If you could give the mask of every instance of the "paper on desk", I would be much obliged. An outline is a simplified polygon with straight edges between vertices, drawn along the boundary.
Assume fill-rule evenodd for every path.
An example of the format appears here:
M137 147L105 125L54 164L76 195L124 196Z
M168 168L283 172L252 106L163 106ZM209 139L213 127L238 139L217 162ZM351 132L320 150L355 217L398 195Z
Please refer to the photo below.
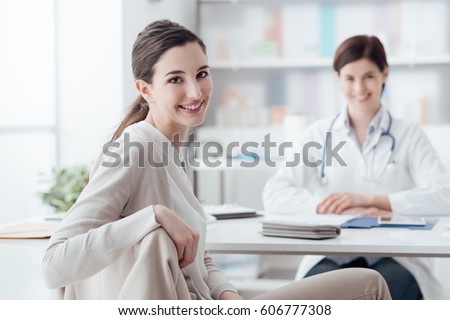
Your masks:
M277 221L290 222L295 225L295 224L306 225L335 225L339 226L346 222L358 217L357 215L349 215L327 214L305 214L303 215L297 215L293 216L285 215L274 215L266 216L266 221Z
M57 223L37 223L26 222L6 227L0 229L0 239L30 239L49 238L54 232L57 228L59 224Z

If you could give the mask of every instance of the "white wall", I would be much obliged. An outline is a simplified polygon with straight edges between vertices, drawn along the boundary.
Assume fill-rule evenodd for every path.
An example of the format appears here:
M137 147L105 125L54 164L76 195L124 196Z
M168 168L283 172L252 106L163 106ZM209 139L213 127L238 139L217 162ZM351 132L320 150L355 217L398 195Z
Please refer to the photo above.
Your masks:
M119 121L123 107L122 66L122 0L58 0L56 4L56 53L57 101L59 124L57 131L60 144L60 166L66 166L84 164L90 164L101 150L102 146L110 137Z
M56 157L54 127L55 119L54 82L54 43L53 0L36 1L32 0L17 1L13 0L1 0L0 5L0 145L0 223L25 218L42 213L44 209L40 204L37 192L44 187L40 180L39 173L48 173L50 168L55 164Z
M8 58L0 57L0 90L10 86L17 91L10 92L10 103L5 103L2 91L0 97L0 119L25 119L29 125L57 126L37 133L22 133L13 137L9 134L0 134L0 144L3 149L0 160L0 223L37 216L43 209L36 194L37 173L53 167L58 153L59 165L66 166L91 163L119 120L123 109L122 54L122 0L51 0L41 1L27 0L21 1L10 0L0 4L0 23L5 23L4 17L10 15L8 34L11 46L13 41L27 49L21 54L11 54ZM41 261L45 246L0 243L0 299L46 299L55 297L55 291L45 288L41 276ZM47 113L44 119L34 100L40 101L48 99L49 108L43 108ZM11 109L10 114L4 115L5 108ZM4 78L4 70L11 70ZM52 21L56 16L55 29ZM0 30L7 30L0 24ZM24 125L19 120L17 125ZM4 11L3 4L8 10ZM27 46L28 41L33 45Z

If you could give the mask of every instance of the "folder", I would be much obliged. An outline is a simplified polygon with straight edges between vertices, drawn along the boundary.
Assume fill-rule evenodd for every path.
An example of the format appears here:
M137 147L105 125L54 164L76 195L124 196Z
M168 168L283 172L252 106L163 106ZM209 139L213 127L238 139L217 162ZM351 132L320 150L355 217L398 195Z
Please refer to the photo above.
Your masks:
M407 224L380 224L377 217L369 217L363 216L365 217L358 217L341 224L341 228L372 228L376 227L381 228L406 228L412 230L431 230L438 221L438 219L425 219L425 225Z
M26 222L6 227L0 229L0 239L39 239L48 238L55 232L59 225L58 223L37 223Z

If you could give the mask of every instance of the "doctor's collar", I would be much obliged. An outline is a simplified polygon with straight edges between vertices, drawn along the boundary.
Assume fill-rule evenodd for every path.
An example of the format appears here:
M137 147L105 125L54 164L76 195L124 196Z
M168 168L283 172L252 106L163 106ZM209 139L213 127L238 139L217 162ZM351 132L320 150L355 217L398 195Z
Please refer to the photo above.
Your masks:
M387 109L382 105L379 112L379 120L378 127L381 132L385 132L388 130L391 123L390 115Z
M382 105L371 121L369 125L368 132L368 134L371 134L377 131L378 130L383 131L383 128L380 127L381 123L382 115L383 117L384 111L383 107Z
M368 132L369 134L373 132L380 131L384 131L388 129L389 123L389 116L387 110L382 104L380 108L377 112L371 121L369 125ZM350 125L350 121L348 113L348 106L341 109L337 118L336 119L333 127L338 130L345 128L347 130L347 134L350 134L352 130Z
M333 117L333 118L337 118L334 120L333 129L334 130L338 130L347 129L350 133L351 127L350 129L350 124L347 109L347 107L343 107L339 112L338 115Z

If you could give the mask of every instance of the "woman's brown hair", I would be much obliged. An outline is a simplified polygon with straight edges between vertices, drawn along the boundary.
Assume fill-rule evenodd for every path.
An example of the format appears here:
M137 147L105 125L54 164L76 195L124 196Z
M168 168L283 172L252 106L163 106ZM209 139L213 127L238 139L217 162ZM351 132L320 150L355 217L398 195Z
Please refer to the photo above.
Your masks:
M388 64L384 48L380 40L375 36L357 35L347 39L337 48L334 59L333 66L334 70L339 73L342 67L347 64L363 58L366 58L375 63L381 72L384 71Z
M158 20L147 25L143 31L139 33L133 46L132 55L132 69L135 80L140 79L151 84L154 71L154 66L165 52L174 47L181 46L189 42L197 42L206 54L206 47L202 40L194 33L186 28L177 23L172 22L168 20ZM116 140L128 126L143 120L146 118L149 111L149 107L147 101L140 95L130 107L128 112L117 129L113 134L112 141Z

